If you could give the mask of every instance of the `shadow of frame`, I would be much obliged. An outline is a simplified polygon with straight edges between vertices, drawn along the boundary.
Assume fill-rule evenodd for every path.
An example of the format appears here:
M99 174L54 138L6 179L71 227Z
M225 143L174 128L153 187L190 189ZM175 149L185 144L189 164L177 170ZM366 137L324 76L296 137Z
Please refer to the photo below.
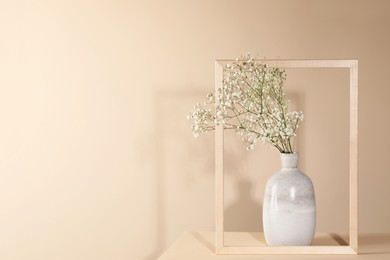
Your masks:
M154 169L154 198L156 210L155 221L153 225L156 226L154 238L155 238L155 246L151 253L149 253L143 260L153 260L158 258L163 252L167 245L169 237L174 233L180 234L185 231L186 225L190 226L189 221L181 221L183 228L176 224L174 230L170 229L176 220L167 216L172 216L167 208L167 202L172 204L176 203L168 200L170 197L168 193L172 194L170 188L172 184L167 182L167 179L174 178L179 181L192 182L193 176L203 174L203 178L213 180L214 167L213 150L205 149L205 146L213 146L213 142L210 142L213 137L212 133L207 137L202 137L194 139L191 132L190 123L186 118L193 106L197 101L205 99L207 91L190 91L172 90L157 91L154 98L155 114L154 129L152 141L154 149L153 157ZM181 150L174 149L174 143L180 143ZM178 207L177 212L184 209ZM167 164L174 165L167 168ZM201 158L194 161L193 158ZM171 204L168 208L172 209ZM179 217L181 214L175 214Z

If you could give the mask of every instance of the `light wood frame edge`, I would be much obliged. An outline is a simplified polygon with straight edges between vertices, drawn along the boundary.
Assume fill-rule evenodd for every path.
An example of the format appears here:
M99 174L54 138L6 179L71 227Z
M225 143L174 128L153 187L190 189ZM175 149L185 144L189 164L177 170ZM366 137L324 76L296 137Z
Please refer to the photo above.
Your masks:
M215 240L215 253L218 254L358 254L358 153L358 60L269 60L265 59L257 61L266 63L268 67L289 68L349 68L350 74L350 136L349 159L349 246L324 246L284 247L224 247L224 173L223 164L224 134L223 125L216 125L215 130L215 169L216 173L215 182L215 223L216 227ZM222 87L223 71L223 65L234 60L217 60L215 63L215 87L216 95L219 88ZM216 106L218 105L216 100Z
M273 254L284 255L317 255L321 254L342 255L346 254L351 255L357 254L350 246L287 246L273 247L269 246L257 247L253 246L249 247L229 246L225 246L220 250L219 254L224 255L269 255Z

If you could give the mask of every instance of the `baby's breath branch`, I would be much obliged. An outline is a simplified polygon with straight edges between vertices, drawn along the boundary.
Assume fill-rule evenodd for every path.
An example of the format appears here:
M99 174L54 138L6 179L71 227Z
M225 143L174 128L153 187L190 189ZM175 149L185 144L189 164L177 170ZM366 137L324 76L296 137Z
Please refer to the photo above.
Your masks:
M234 130L249 145L248 148L252 150L258 142L268 143L276 148L282 153L293 153L294 149L295 137L299 124L303 119L303 112L288 112L288 101L285 100L283 89L286 78L284 70L277 68L267 68L265 64L260 64L256 63L255 59L249 55L246 55L232 64L228 64L224 70L223 86L216 92L215 96L212 94L207 95L207 101L204 106L196 105L188 118L194 120L194 124L192 128L195 136L215 129L215 124L223 124L225 130ZM216 103L218 104L216 108L215 112L209 108Z

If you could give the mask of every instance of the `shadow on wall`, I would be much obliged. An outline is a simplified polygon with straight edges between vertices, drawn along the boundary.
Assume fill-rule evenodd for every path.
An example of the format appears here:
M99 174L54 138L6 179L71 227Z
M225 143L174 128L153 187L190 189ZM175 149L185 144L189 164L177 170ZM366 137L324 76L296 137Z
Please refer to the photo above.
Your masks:
M262 205L253 198L252 197L252 188L253 184L248 180L239 180L236 184L237 192L238 196L234 202L225 209L224 216L224 227L225 231L245 232L262 232Z
M193 220L187 218L191 210L198 208L206 208L202 205L195 207L187 205L193 203L192 199L201 188L205 181L213 185L214 173L214 134L210 133L195 139L191 132L191 123L186 118L195 104L205 99L208 91L184 91L179 90L157 91L154 102L155 106L155 120L152 140L155 152L153 156L154 172L154 188L155 222L152 226L156 226L154 238L155 242L155 248L143 260L155 260L160 256L174 237L189 229L197 228ZM185 206L177 198L189 199ZM208 212L205 216L212 216L213 212ZM211 224L214 219L210 217ZM213 204L213 198L209 199Z

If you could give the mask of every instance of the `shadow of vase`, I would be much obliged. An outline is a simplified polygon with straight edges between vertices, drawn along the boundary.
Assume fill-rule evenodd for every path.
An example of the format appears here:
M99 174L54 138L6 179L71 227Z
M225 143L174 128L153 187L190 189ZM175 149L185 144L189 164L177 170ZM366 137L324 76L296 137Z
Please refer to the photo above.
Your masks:
M239 180L236 187L238 196L236 200L225 209L224 218L224 230L234 232L262 232L262 205L258 202L252 197L252 188L253 184L248 180Z

